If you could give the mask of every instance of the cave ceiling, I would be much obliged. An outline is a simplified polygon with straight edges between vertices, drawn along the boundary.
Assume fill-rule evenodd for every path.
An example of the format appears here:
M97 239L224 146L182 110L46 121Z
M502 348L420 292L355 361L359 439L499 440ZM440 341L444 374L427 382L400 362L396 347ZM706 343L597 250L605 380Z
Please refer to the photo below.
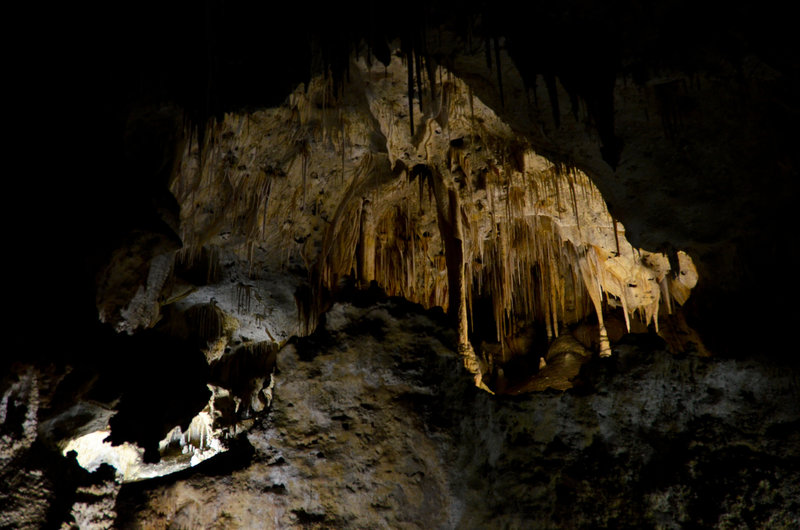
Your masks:
M206 142L206 130L227 123L226 113L244 115L282 106L301 86L310 89L321 75L330 82L331 103L321 136L332 142L336 125L348 122L347 111L359 107L366 80L353 61L367 64L376 75L397 60L411 67L405 83L408 125L416 124L416 137L425 133L443 71L459 80L512 131L513 140L556 165L587 174L634 247L674 257L679 249L691 256L699 270L701 293L690 301L689 316L716 341L732 319L745 328L764 329L768 316L797 314L778 290L760 290L753 278L767 277L779 263L791 269L797 262L797 251L783 246L795 226L787 213L796 194L796 127L797 63L788 39L791 31L779 8L709 5L700 8L683 2L662 2L646 7L623 1L599 4L577 1L555 5L534 3L526 13L504 3L407 3L401 7L361 3L312 6L300 15L293 5L209 1L203 10L180 4L117 6L108 13L108 23L72 31L45 75L71 82L60 83L65 131L94 153L78 179L53 179L53 195L42 208L68 222L71 238L58 238L56 252L77 253L84 258L69 265L77 278L74 297L88 314L97 305L87 286L108 263L109 255L134 231L168 234L149 243L165 249L186 244L173 217L187 215L169 191L186 141ZM774 308L744 317L739 304ZM742 344L718 339L723 349ZM22 181L20 195L34 192ZM369 150L383 141L370 137ZM32 247L22 235L21 247Z

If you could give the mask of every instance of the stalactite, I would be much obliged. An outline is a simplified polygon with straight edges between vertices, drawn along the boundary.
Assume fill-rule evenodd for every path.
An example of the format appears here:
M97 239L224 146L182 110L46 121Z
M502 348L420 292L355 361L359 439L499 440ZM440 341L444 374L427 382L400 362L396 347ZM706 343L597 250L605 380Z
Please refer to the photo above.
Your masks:
M420 109L421 114L424 114L423 95L423 78L422 80L423 71L421 63L421 55L418 47L414 54L414 58L415 62L414 64L416 76L417 93Z
M502 78L502 74L501 59L499 42L497 37L495 35L494 40L495 63L497 70L497 74L498 88L500 97L501 109L504 108L504 94Z
M577 228L580 236L581 228L580 219L578 207L576 194L574 184L572 177L573 176L572 172L568 172L566 176L570 191L571 200Z
M236 287L237 312L241 314L250 312L251 302L251 294L253 286L239 282Z
M307 176L310 154L310 147L308 141L304 140L300 145L301 165L303 198L302 205L302 209L305 209L306 205L307 181Z
M346 155L345 142L345 131L344 122L342 116L342 111L340 107L339 112L339 120L340 126L341 144L340 148L341 154L341 165L340 184L343 184L344 180L345 168L345 159Z
M432 102L437 100L439 91L436 80L436 71L437 69L432 58L428 52L426 25L423 25L422 34L422 49L423 61L428 80L430 97ZM433 114L435 118L440 112L435 112Z
M545 83L550 101L554 121L556 129L560 127L560 117L559 100L555 77L551 74L545 74L544 77Z
M406 55L408 75L407 83L408 87L407 90L410 133L412 138L414 135L414 125L413 102L414 83L413 60L413 51L410 47Z
M199 339L201 348L205 348L208 343L216 340L223 335L224 327L224 317L221 311L217 307L213 300L209 303L192 306L186 313L186 318L189 329Z
M364 287L368 286L375 278L375 246L376 242L375 227L375 222L372 215L372 208L369 200L365 199L362 204L360 219L359 244L357 251L358 256L357 271L361 285Z
M474 99L473 92L471 87L469 87L468 97L470 113L470 125L473 132L472 138L474 142L475 135L474 133L475 127L475 114Z

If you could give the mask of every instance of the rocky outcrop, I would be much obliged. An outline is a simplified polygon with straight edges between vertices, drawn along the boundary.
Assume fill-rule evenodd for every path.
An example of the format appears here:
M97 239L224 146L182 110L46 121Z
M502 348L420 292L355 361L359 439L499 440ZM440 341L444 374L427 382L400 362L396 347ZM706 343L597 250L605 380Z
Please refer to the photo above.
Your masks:
M75 462L74 453L64 458L52 449L53 437L73 427L76 431L84 424L79 421L68 426L54 422L43 425L39 418L55 396L55 389L65 376L52 366L38 366L15 364L0 380L0 484L0 527L26 529L51 528L109 528L116 518L114 507L120 484L116 478L116 471L108 465L90 474ZM74 418L81 415L92 417L92 413L85 410L77 413L65 414Z
M158 325L132 337L118 336L130 351L146 348L153 351L140 354L141 366L127 370L113 402L104 404L90 398L120 373L92 373L82 392L62 397L75 403L66 403L43 422L39 436L64 454L75 450L79 464L92 472L104 463L115 467L121 482L142 480L177 472L226 451L229 443L248 429L271 402L276 350L291 337L299 333L297 309L293 294L298 279L290 275L261 273L254 279L232 253L222 253L216 266L202 260L190 267L178 260L175 274L164 286L165 297L151 307L159 316Z
M584 364L572 390L513 397L492 396L474 387L470 375L455 362L456 334L404 302L385 302L374 306L334 305L316 334L285 346L278 356L278 375L271 412L247 434L253 456L226 471L197 467L191 475L154 484L124 485L117 506L124 527L223 526L233 528L469 528L712 527L791 527L800 521L800 479L797 399L800 387L795 366L786 367L767 360L735 361L670 355L653 335L629 335L614 346L616 356Z

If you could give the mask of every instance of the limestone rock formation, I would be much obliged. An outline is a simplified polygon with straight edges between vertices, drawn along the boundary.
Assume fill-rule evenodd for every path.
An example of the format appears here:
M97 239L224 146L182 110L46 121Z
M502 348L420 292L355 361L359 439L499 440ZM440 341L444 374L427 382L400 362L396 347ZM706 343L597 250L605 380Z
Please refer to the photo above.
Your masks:
M230 528L326 528L665 527L790 527L800 521L800 481L797 398L800 387L796 373L770 361L721 361L688 355L679 359L663 350L658 342L638 340L619 345L614 361L590 361L581 372L581 390L499 398L474 388L470 374L456 363L458 353L448 347L455 332L406 304L388 302L362 307L338 303L327 314L325 325L311 336L287 345L280 353L272 413L247 434L253 457L221 474L214 468L148 486L144 483L124 485L119 499L120 523L124 527L223 526Z
M283 107L245 115L227 115L205 135L203 146L190 136L171 187L181 207L181 237L189 254L206 247L235 248L257 266L283 267L299 261L309 273L311 299L304 301L307 332L322 311L322 292L334 292L351 272L362 286L375 281L390 294L450 312L458 322L460 345L480 382L488 360L474 358L469 337L474 316L473 299L482 296L490 301L498 342L536 320L544 324L548 338L558 335L560 326L577 322L593 310L600 321L600 355L611 355L602 317L604 297L610 305L622 307L627 327L634 316L658 328L658 314L685 302L698 277L690 257L682 251L671 257L634 248L626 240L624 226L611 217L598 191L584 173L541 158L461 81L441 66L419 86L424 97L409 100L405 83L409 67L396 57L385 67L356 59L350 67L351 81L336 91L331 78L317 77L294 92Z
M15 167L4 181L7 343L0 361L0 526L19 528L139 526L310 527L797 527L797 360L787 343L798 314L796 219L800 103L794 21L778 2L743 4L569 0L565 3L447 2L300 4L211 0L203 2L115 4L74 17L37 5L36 50L5 83L27 97L7 100L20 119L10 120Z

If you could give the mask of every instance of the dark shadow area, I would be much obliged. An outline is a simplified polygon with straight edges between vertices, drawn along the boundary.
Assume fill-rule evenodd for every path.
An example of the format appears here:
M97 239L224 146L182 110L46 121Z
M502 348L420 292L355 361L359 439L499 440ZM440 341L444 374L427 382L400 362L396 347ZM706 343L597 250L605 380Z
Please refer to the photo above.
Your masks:
M135 362L116 366L118 371L107 375L107 384L115 386L122 394L117 408L118 412L110 419L111 433L109 440L115 445L128 441L137 444L145 449L145 462L159 462L158 444L174 426L179 425L183 431L187 430L192 419L207 403L211 393L206 386L208 378L208 368L203 353L179 340L146 331L131 337L133 350L129 355Z
M123 485L116 500L115 509L118 514L115 527L120 528L129 528L137 509L152 490L161 487L165 487L180 482L189 480L197 476L201 477L206 476L212 477L230 475L239 470L246 469L251 463L254 456L254 449L245 436L241 436L227 441L228 450L202 462L197 465L169 475L137 482L132 482Z

